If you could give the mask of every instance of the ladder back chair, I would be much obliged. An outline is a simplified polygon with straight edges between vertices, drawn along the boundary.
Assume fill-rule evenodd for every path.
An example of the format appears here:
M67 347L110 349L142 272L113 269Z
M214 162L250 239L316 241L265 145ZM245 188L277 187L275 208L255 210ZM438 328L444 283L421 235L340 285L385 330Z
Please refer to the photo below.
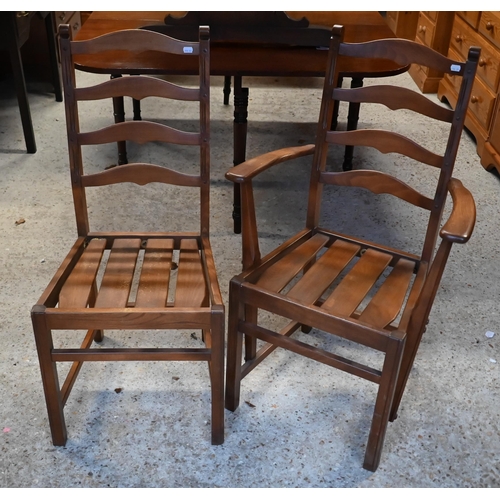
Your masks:
M54 445L65 445L67 435L63 409L84 361L207 361L211 386L211 444L222 444L224 439L224 309L209 238L209 200L210 178L209 79L210 43L208 27L200 27L198 42L185 42L160 34L143 30L124 30L85 41L73 41L69 25L60 26L60 38L72 189L75 209L78 238L31 313L50 425ZM121 183L134 183L141 187L152 182L166 190L168 185L183 186L198 190L200 202L199 213L199 232L157 232L91 231L87 206L87 190ZM115 50L140 51L150 50L199 58L199 85L195 88L182 87L157 78L137 75L113 79L97 85L77 87L73 57L78 54L106 52ZM98 107L103 100L123 96L139 99L150 98L199 102L199 131L188 132L157 122L143 120L114 124L100 129L82 132L79 123L79 101L91 101ZM143 143L176 144L175 148L195 148L194 174L147 162L132 163L88 174L84 169L82 146L113 143L123 140L135 141L143 154ZM204 348L168 347L163 348L93 347L93 342L102 342L104 329L129 330L169 330L196 329L202 331ZM87 331L79 348L55 347L54 330ZM58 362L73 362L63 385L58 384ZM164 203L183 205L183 200L164 195ZM123 200L127 206L138 204L143 200ZM192 163L192 157L182 156L183 164Z
M243 214L242 224L243 272L231 280L229 298L226 393L225 407L233 412L239 405L241 381L278 346L379 385L363 467L374 472L378 467L388 421L394 420L440 281L452 244L468 242L475 223L475 203L469 191L452 175L480 50L472 47L466 62L454 61L415 42L399 39L389 39L357 44L343 43L343 27L335 26L332 31L329 55L315 145L291 147L261 155L229 170L225 177L241 186ZM416 253L320 226L321 197L325 189L343 190L352 188L351 193L367 190L375 196L390 195L424 213L424 230ZM305 228L263 258L260 253L252 179L272 166L307 155L313 155ZM417 63L454 75L461 80L459 98L454 111L429 100L419 92L394 85L376 85L352 89L335 88L338 57L391 59L402 65ZM362 125L356 131L331 131L330 126L334 105L338 102L375 103L393 115L402 109L424 115L426 120L438 120L449 131L443 155L436 154L414 140L390 130L364 129ZM406 182L381 170L340 171L326 168L328 150L331 145L369 146L381 153L410 158L411 165L432 170L435 183L430 196L423 194ZM368 347L380 353L382 359L376 367L350 359L306 341L319 330L349 341L360 348ZM284 327L268 326L270 313L288 321ZM453 203L445 222L443 209L449 193ZM301 328L301 341L291 335ZM380 218L389 216L381 212Z

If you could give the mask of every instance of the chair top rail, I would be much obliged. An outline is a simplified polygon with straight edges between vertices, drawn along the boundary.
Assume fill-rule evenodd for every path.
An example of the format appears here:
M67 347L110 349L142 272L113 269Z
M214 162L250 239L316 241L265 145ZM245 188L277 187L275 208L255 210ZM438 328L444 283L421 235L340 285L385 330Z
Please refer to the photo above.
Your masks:
M444 122L451 123L454 116L453 110L443 107L436 103L431 101L425 96L410 89L389 85L376 85L376 86L356 88L351 89L335 88L333 92L333 98L337 100L360 103L376 103L385 105L392 110L407 109Z
M357 43L341 43L339 49L339 54L344 56L357 57L387 59L391 60L403 66L411 64L419 64L445 73L449 73L457 75L462 75L465 68L465 63L453 60L427 47L416 42L404 39L382 39L369 42Z
M197 88L188 88L182 87L161 79L148 76L127 76L129 77L115 78L90 87L84 87L75 89L75 97L77 101L91 100L95 100L126 96L139 100L149 97L158 97L189 101L200 101L200 90Z
M150 51L152 50L180 55L194 56L198 56L200 51L199 42L187 42L175 39L166 35L147 30L132 29L130 30L123 30L105 34L90 40L78 41L71 41L71 49L73 54L93 54L104 51L121 50L133 52Z
M423 163L436 167L441 168L443 164L443 156L435 154L427 149L408 138L392 131L380 130L356 130L352 131L333 131L327 132L326 137L327 142L335 144L358 146L368 146L377 149L383 153L398 153L406 156Z

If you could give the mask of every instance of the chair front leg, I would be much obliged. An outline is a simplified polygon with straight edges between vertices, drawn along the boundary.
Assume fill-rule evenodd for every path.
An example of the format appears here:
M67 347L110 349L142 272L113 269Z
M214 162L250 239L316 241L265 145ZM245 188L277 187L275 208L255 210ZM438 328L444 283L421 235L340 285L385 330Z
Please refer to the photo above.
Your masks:
M210 370L211 386L212 408L212 445L218 445L223 444L224 440L224 330L224 310L222 308L212 314L212 322L210 334L211 340L211 355Z
M245 362L250 361L256 358L257 350L257 339L249 335L244 335L245 351L244 358ZM258 309L255 307L249 305L245 305L245 321L252 324L257 324L258 314Z
M53 348L52 332L46 325L44 310L45 308L41 306L34 306L32 313L32 320L42 379L53 443L56 446L65 446L67 439L67 433L63 410L63 404L56 364L52 359L51 355Z
M390 339L385 358L378 392L364 460L363 468L374 472L378 468L388 423L400 367L405 343L405 334L401 332L394 332Z
M239 294L240 284L234 281L230 281L229 300L228 327L227 356L226 377L226 386L225 407L231 411L235 411L239 405L240 397L240 388L241 382L243 334L238 331L238 324L243 307L239 304Z

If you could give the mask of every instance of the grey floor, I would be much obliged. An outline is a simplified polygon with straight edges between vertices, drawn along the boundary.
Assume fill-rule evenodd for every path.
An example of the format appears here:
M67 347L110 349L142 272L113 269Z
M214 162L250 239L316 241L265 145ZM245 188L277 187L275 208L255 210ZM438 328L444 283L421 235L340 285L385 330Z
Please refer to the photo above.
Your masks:
M470 243L453 249L397 419L389 427L380 466L375 474L361 468L375 394L375 386L279 350L243 381L241 405L235 413L226 412L226 434L223 446L210 446L210 398L207 365L198 363L86 364L66 406L69 439L66 447L52 447L29 313L72 243L76 234L69 179L63 103L56 103L46 84L29 81L30 101L38 148L37 154L26 154L16 100L7 80L0 85L0 487L392 487L500 487L499 457L500 453L500 334L498 240L499 177L481 167L473 139L464 133L455 173L473 193L477 203L477 225ZM247 156L286 146L313 142L321 95L321 80L247 79L250 92ZM232 164L232 107L222 104L222 79L212 79L212 242L223 295L226 300L229 279L240 271L240 237L232 233L232 186L223 176ZM263 251L273 248L278 242L302 227L307 187L307 158L266 173L255 183ZM123 227L141 226L181 228L184 220L190 223L190 198L175 190L166 197L184 202L177 213L164 206L165 199L151 187L151 200L134 216L140 197L134 187L123 197L112 191L102 196L92 216L97 227L110 221ZM327 197L328 218L351 228L350 216L371 235L376 225L397 214L401 219L376 230L378 235L411 243L420 220L388 204L375 205L361 193L334 206L335 196ZM104 345L155 343L181 341L193 346L200 345L199 332L187 331L160 339L142 331L134 338L128 333L110 331ZM381 168L398 170L424 189L433 173L385 159ZM437 145L443 134L403 115L394 125L421 134L429 133ZM116 162L116 148L109 146L100 160L95 150L88 151L90 168L100 169ZM85 121L107 124L111 119L110 105L88 109ZM378 157L367 152L357 152L354 165L373 165ZM362 108L361 121L382 120L378 112ZM154 106L144 108L144 115L162 116L163 110ZM340 154L335 152L330 159L333 169L339 168ZM397 78L409 87L416 88L407 74ZM181 116L189 126L189 111L180 109ZM80 75L82 81L95 81L96 76ZM349 348L346 343L336 342L337 349ZM333 343L320 335L318 342ZM346 126L344 112L339 126ZM138 150L130 145L132 158Z

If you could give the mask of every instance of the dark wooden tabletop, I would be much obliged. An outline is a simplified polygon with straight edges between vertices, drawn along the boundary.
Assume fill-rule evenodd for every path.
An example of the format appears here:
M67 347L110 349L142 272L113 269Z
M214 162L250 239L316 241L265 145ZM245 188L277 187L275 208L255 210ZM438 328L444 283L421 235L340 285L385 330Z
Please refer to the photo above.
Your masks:
M327 51L317 47L302 47L299 38L294 46L254 43L229 43L217 42L211 44L211 75L250 76L323 76L326 65ZM134 56L122 51L109 53L107 57L79 56L76 59L78 69L90 72L107 74L120 73L165 74L193 74L197 72L197 61L175 56L168 58L153 51ZM286 12L289 17L297 20L306 17L310 25L321 26L330 29L335 23L345 26L345 41L350 42L360 42L383 38L392 38L394 35L381 15L374 11L355 12L343 11L302 11L300 12ZM177 12L114 12L93 12L75 37L76 40L84 40L117 30L139 28L163 24L166 16L182 17L185 13ZM406 68L397 67L382 60L366 61L353 67L346 58L342 63L342 76L353 76L364 77L389 75L404 72Z

